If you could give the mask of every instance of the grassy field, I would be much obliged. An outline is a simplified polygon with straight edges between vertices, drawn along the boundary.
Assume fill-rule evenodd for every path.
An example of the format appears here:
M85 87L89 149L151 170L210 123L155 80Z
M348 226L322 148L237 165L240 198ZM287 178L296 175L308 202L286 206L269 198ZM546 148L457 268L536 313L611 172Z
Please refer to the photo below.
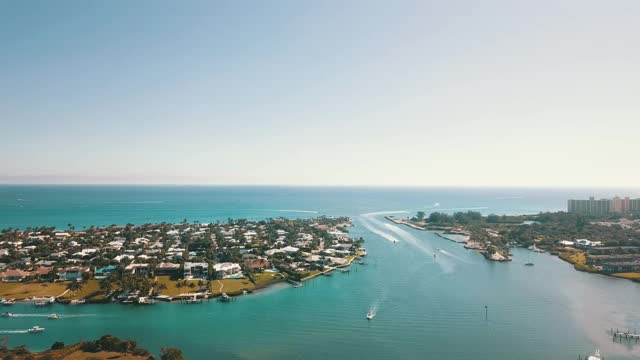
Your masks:
M86 282L81 289L74 292L70 291L63 297L64 299L71 300L87 299L89 301L99 301L104 300L105 294L101 293L100 289L99 280L91 279ZM65 287L69 283L65 282Z
M628 273L616 273L611 275L613 276L627 279L636 280L640 279L640 273L635 272L632 272Z
M0 283L0 297L12 299L24 299L34 297L46 297L57 296L63 293L66 289L67 283Z
M566 248L564 252L563 250L559 255L562 259L569 262L573 264L586 265L586 257L584 252L580 250L568 248Z
M156 280L158 284L164 284L166 287L166 289L159 290L159 294L173 297L183 293L190 293L199 291L198 280L188 280L186 286L177 287L178 281L174 280L171 280L169 276L157 276ZM193 288L187 284L192 283L195 285Z
M264 286L269 284L275 282L283 281L284 280L282 276L277 273L267 272L261 272L263 273L254 274L252 277L256 284L256 286Z
M14 299L25 299L34 297L45 297L58 296L64 293L67 288L68 282L57 282L55 283L0 283L0 297ZM100 293L99 284L98 280L90 280L83 285L82 289L75 292L69 292L61 299L71 300L82 299L86 298L97 302L105 296Z
M303 280L312 276L314 276L320 273L321 272L317 270L313 270L306 273L302 274L301 275Z
M581 250L570 248L566 248L561 252L557 255L562 259L573 264L575 269L581 271L592 272L596 271L592 267L586 264L586 253Z
M243 290L253 290L256 286L247 279L225 279L223 280L215 280L211 282L211 290L214 295L219 295L224 292L230 295L236 295L242 293ZM222 291L220 291L220 285L223 284Z

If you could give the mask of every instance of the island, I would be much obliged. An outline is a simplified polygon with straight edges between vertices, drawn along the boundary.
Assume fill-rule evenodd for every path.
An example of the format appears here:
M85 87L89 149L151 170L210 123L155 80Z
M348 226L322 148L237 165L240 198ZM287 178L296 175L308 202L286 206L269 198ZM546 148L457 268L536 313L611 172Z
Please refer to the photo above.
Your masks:
M349 265L358 258L366 255L362 238L352 239L347 232L352 223L347 217L319 217L309 219L287 219L283 218L254 221L242 219L211 223L189 222L185 220L177 224L168 223L99 227L93 226L78 231L70 224L67 230L44 227L21 229L4 229L0 235L0 295L2 305L10 305L16 301L30 301L43 307L54 302L70 304L115 302L148 305L160 301L181 301L196 303L218 297L225 302L235 295L249 293L276 283L287 282L297 287L304 281Z
M568 212L548 212L526 215L492 215L484 216L478 212L469 211L450 214L439 212L433 212L428 215L420 210L416 215L408 218L386 217L387 220L419 230L430 231L443 238L463 244L465 248L477 251L491 261L511 261L510 247L524 247L537 252L547 252L573 264L576 270L596 273L628 279L640 282L640 213L609 213L587 214Z

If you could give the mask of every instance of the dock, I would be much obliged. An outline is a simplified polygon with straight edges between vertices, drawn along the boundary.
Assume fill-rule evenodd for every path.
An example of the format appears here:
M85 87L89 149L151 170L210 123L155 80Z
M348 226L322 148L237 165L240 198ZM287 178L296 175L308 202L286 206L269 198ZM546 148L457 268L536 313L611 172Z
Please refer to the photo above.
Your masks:
M628 331L622 331L618 329L611 329L610 332L613 336L613 341L616 342L616 341L623 342L623 341L634 342L636 343L640 342L640 333L634 330L635 331L626 330Z

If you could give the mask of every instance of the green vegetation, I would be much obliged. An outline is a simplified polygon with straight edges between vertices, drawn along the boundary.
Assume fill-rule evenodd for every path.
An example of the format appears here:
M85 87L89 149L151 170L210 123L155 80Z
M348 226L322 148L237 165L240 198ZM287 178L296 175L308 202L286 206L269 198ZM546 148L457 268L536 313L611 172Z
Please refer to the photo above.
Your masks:
M150 360L155 358L148 351L137 347L137 342L130 340L122 340L116 337L109 335L104 335L100 339L93 341L85 341L75 344L67 346L61 342L55 342L50 349L42 352L31 352L24 346L20 346L12 349L0 348L0 358L5 359L25 360L28 359L68 360L97 359L104 360L109 359L132 360ZM166 359L179 360L184 359L180 350L172 348L163 348L161 354L163 355L160 359ZM167 357L163 356L166 352Z
M162 348L161 351L161 360L184 360L184 357L181 351L181 350L174 348Z

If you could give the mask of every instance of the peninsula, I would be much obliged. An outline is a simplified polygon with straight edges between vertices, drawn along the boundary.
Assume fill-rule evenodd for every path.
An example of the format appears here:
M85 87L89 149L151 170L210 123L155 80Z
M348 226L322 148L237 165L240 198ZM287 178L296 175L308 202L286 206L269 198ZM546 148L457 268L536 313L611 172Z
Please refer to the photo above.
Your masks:
M423 211L410 218L399 218L388 216L389 221L411 227L415 229L431 231L446 239L464 244L465 248L480 251L488 260L499 261L511 261L510 248L514 246L524 247L537 252L548 252L572 263L577 270L603 274L629 279L640 282L640 213L611 213L588 214L569 212L548 212L531 215L508 216L495 214L484 216L477 212L468 211L451 214L433 212L427 216Z
M347 232L352 220L345 217L319 217L311 219L270 219L265 221L229 220L224 223L190 223L185 220L178 224L153 224L99 227L91 227L77 232L71 224L67 231L44 227L21 230L5 229L0 236L0 296L4 305L9 305L17 300L28 300L40 305L56 302L73 304L111 302L151 304L158 300L197 302L219 296L226 300L231 296L254 291L275 283L287 281L297 286L299 282L350 264L355 259L366 254L362 246L364 239L352 239Z

